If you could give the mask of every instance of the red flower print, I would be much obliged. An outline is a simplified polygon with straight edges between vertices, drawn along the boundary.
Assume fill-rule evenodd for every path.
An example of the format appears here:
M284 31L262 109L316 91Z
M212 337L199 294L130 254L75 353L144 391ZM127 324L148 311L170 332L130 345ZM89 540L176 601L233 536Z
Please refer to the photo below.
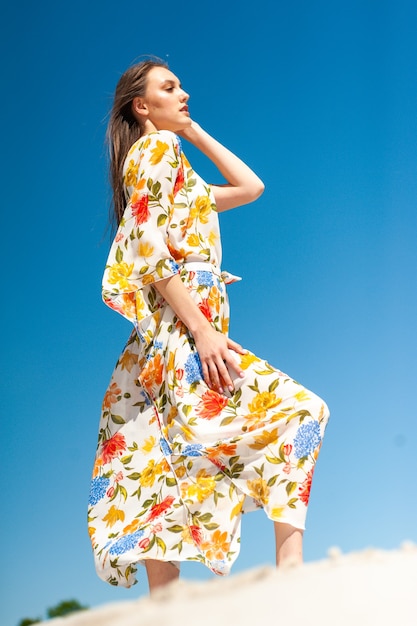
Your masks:
M148 220L150 216L150 213L148 207L148 195L142 195L139 200L131 205L132 214L135 218L136 225L140 225Z
M112 497L114 494L115 490L113 486L111 487L107 490L106 494L108 497Z
M150 539L148 538L144 538L138 543L138 547L142 549L146 549L148 546L150 542Z
M183 377L184 373L184 369L179 368L175 370L175 372L177 380L181 380Z
M216 466L222 471L226 470L226 466L219 458L213 457L209 455L209 456L206 457Z
M206 318L207 318L209 322L212 322L211 310L207 299L203 299L201 303L200 302L198 306L200 310Z
M195 525L190 525L189 528L190 534L192 538L197 545L200 544L203 538L202 530L199 526Z
M309 501L311 487L312 483L312 479L314 471L314 466L308 473L306 478L305 480L299 488L299 495L302 502L307 506Z
M285 444L283 447L283 452L286 456L290 455L293 447L291 444Z
M184 184L184 173L183 169L182 164L181 164L180 168L179 168L174 186L173 193L174 196L180 191Z
M208 390L208 391L204 393L200 402L197 406L196 411L199 416L205 419L212 419L220 414L222 410L228 403L228 398L212 390Z
M288 461L283 468L283 472L287 474L289 474L291 471L291 465Z
M120 433L115 433L111 438L103 442L102 445L101 457L102 457L104 463L108 463L114 458L116 457L126 450L126 442L124 436Z
M148 522L164 514L171 506L175 499L173 496L167 496L162 502L151 507L150 512L144 522Z

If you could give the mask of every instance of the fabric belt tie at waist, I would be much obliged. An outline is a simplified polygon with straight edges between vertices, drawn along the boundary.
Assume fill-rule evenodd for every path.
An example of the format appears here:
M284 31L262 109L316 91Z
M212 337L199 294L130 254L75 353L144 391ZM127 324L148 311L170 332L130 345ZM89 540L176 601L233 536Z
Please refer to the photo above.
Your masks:
M188 271L207 271L211 272L217 276L221 277L225 284L231 284L239 281L243 279L238 276L234 275L227 271L221 271L219 267L213 264L208 262L198 261L182 262L181 266Z

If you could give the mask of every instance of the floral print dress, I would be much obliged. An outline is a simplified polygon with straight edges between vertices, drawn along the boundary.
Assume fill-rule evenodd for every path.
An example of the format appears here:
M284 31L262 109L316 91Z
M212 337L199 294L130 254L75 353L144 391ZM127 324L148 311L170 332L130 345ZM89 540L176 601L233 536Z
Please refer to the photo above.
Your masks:
M209 388L203 380L200 361L192 335L155 288L156 281L178 274L199 308L218 331L228 333L229 317L226 284L237 279L220 269L221 251L218 218L212 189L193 170L183 153L177 136L169 131L158 131L142 137L129 150L123 170L127 207L112 246L103 278L104 303L130 320L135 327L117 363L103 401L97 449L89 500L88 522L98 575L113 585L130 586L135 583L136 564L148 558L178 563L183 560L199 561L218 574L227 574L239 554L241 514L262 507L270 519L304 529L312 477L328 418L328 407L319 397L250 352L241 355L231 352L245 373L244 378L235 377L234 394L222 395Z

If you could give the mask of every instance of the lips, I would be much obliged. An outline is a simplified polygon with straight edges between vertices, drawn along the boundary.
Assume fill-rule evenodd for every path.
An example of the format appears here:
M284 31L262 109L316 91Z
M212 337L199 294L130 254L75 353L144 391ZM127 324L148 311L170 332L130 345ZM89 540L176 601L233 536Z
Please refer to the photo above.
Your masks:
M188 106L186 105L180 109L182 112L188 112Z

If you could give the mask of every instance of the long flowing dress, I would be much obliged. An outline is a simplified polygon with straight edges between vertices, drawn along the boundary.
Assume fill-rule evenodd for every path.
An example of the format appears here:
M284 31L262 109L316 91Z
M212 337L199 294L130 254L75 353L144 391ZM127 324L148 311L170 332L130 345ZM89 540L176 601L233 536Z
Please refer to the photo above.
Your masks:
M228 334L229 312L225 285L237 278L221 270L221 251L218 218L212 189L194 172L183 153L178 137L170 131L158 131L142 137L129 150L123 169L127 206L109 254L103 281L104 303L130 320L135 327L117 363L103 401L97 449L89 500L88 522L98 576L114 585L130 586L135 583L136 564L150 558L177 563L184 560L200 561L217 574L227 574L239 554L241 514L262 507L270 519L304 529L313 472L329 415L327 406L319 397L250 352L244 355L231 352L244 371L244 378L235 377L233 394L220 394L208 388L202 377L201 365L192 335L155 288L155 282L178 273L189 293L216 330Z

